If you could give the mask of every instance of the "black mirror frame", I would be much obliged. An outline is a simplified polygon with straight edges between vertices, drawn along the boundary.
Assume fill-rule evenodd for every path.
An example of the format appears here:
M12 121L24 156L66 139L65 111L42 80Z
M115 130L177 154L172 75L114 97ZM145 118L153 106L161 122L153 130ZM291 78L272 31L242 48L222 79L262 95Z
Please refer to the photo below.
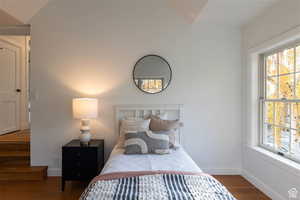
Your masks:
M171 84L172 80L173 73L170 65L168 61L164 58L158 55L154 54L150 54L146 55L141 58L135 63L134 68L132 72L132 78L135 86L141 91L147 94L157 94L161 93L166 90L169 86ZM151 93L143 90L140 88L139 87L136 83L134 78L134 74L137 64L142 60L147 57L149 57L152 56L157 57L161 59L168 65L170 72L170 79L166 87L164 88L160 91L155 93Z

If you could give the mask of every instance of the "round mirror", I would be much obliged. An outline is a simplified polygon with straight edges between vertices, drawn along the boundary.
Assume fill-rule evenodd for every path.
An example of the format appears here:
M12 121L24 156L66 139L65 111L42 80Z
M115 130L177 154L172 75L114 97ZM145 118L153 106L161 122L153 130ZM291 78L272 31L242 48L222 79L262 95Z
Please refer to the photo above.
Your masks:
M166 89L169 85L171 81L172 76L172 72L169 63L163 58L159 56L155 55L147 55L138 60L136 64L135 65L133 72L133 79L136 86L142 91L146 93L153 94L159 93Z

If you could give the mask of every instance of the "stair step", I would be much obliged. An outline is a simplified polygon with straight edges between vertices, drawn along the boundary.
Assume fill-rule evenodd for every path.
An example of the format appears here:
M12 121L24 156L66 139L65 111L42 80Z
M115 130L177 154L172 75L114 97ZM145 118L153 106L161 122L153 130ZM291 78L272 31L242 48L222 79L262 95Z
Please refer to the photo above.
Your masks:
M0 167L3 166L30 166L30 157L1 157L0 160Z
M28 151L0 151L0 167L5 166L30 166L30 152Z
M0 151L30 151L30 143L28 142L16 141L10 142L6 142L0 141Z
M30 158L30 152L28 151L0 151L0 159L3 158Z
M28 166L18 166L14 167L10 166L5 167L1 166L0 169L0 181L35 181L42 180L46 179L47 175L47 171L48 167L44 166L36 166L32 167Z

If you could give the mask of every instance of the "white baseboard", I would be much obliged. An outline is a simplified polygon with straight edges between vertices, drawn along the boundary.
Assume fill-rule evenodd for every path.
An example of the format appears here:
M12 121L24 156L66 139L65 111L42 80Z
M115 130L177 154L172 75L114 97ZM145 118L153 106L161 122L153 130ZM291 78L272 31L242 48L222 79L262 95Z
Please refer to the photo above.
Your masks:
M213 175L241 175L241 169L235 168L200 168L204 171L203 172Z
M250 182L256 187L261 190L261 191L267 195L273 200L286 200L286 198L285 198L266 184L261 180L250 173L248 171L244 170L242 172L242 176Z
M61 168L48 168L48 175L49 177L53 177L54 175L54 177L61 176Z

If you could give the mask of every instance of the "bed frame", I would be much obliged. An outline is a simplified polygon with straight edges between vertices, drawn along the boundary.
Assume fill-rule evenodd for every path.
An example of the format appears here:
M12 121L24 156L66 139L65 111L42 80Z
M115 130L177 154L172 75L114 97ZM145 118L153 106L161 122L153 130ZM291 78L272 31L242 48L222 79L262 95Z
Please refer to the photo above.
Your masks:
M115 108L115 129L119 136L120 120L121 120L127 117L139 118L143 118L150 115L151 114L160 114L167 113L168 117L168 119L173 120L178 119L182 122L184 122L183 119L183 105L181 104L139 104L135 105L131 104L128 104L124 105L116 105ZM178 138L180 144L181 142L181 133L180 135L181 130L179 128L178 133Z

